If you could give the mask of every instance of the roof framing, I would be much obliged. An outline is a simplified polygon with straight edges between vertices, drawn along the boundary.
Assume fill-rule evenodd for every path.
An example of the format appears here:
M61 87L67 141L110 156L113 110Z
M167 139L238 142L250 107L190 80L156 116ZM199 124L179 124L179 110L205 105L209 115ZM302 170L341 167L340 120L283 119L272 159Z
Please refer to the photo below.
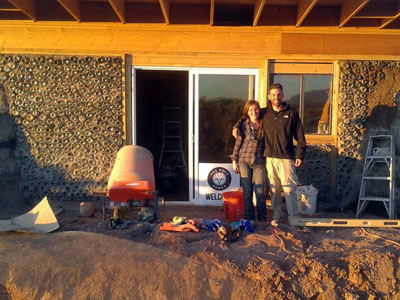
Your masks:
M214 22L215 5L215 0L209 0L211 1L210 4L210 25L213 26Z
M318 1L319 0L301 0L298 5L297 14L297 18L296 27L299 27L307 16Z
M170 5L169 0L159 0L159 1L161 8L165 21L166 24L170 24Z
M397 8L396 15L392 18L386 19L382 19L380 29L381 27L381 29L386 27L391 23L396 20L400 19L400 3L397 4Z
M76 21L80 22L82 21L81 17L81 13L80 0L57 0L72 16Z
M350 1L345 1L342 7L341 8L340 14L339 27L343 27L346 23L350 21L350 19L358 13L370 0L354 0Z
M147 25L154 24L172 25L239 26L285 28L291 27L295 30L302 28L333 29L349 28L353 30L373 30L382 31L383 29L400 30L400 1L396 0L55 0L0 0L0 21L29 21L39 22L43 21L70 22L74 20L80 23L93 22L110 24L114 23Z
M37 17L36 8L35 2L30 0L9 0L9 2L15 6L18 10L22 12L27 16L34 21L37 21Z
M119 18L122 23L126 23L125 14L125 0L108 0L110 4Z
M254 13L253 22L253 26L257 26L257 24L259 20L261 14L264 8L265 2L267 0L256 0L256 2L254 6Z

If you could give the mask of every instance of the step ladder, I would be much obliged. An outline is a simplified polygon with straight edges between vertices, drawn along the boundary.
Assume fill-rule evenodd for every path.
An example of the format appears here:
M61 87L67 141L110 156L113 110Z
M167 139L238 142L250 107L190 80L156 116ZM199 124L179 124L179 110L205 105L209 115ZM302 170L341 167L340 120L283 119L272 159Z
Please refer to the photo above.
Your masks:
M158 169L159 170L164 167L169 168L177 168L183 170L187 176L187 168L186 161L182 144L182 112L181 107L163 107L163 134L161 151L159 160Z
M396 205L394 197L395 193L394 174L395 150L394 143L392 135L379 135L375 136L370 136L365 158L358 203L356 217L357 219L362 214L368 203L372 201L383 203L389 218L390 219L396 219Z

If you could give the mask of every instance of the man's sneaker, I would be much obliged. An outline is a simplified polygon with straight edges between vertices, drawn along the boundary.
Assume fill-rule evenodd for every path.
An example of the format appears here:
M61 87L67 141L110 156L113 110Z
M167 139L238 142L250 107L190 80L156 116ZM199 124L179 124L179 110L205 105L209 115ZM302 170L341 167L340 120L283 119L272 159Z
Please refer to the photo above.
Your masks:
M304 226L299 226L298 229L304 233L310 233L311 232L311 228Z
M271 222L271 226L274 227L279 227L279 222L276 220L272 220Z

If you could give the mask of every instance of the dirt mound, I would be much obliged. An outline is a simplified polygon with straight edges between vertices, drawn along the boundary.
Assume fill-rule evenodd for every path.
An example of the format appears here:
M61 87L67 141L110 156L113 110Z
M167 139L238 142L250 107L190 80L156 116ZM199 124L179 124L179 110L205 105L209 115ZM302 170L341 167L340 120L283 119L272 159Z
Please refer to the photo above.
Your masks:
M107 230L107 223L98 213L93 219L73 217L65 213L58 216L61 226L58 232L46 235L10 233L0 233L0 299L177 299L183 296L193 299L330 299L400 299L398 280L400 276L400 247L397 241L399 230L395 228L364 229L358 228L312 228L308 234L295 227L282 225L283 234L270 234L267 223L257 223L254 233L242 232L242 236L235 243L222 242L215 233L203 229L198 232L166 232L151 224L134 222L125 229L117 230Z
M187 256L140 243L115 238L100 234L80 232L62 232L49 235L28 235L8 234L1 236L2 242L0 263L3 267L0 278L0 283L7 292L10 299L167 299L174 299L180 295L184 295L192 299L221 299L238 298L242 295L251 295L248 290L252 283L246 278L242 278L239 272L230 268L226 263L220 262L210 253L203 253L191 256Z

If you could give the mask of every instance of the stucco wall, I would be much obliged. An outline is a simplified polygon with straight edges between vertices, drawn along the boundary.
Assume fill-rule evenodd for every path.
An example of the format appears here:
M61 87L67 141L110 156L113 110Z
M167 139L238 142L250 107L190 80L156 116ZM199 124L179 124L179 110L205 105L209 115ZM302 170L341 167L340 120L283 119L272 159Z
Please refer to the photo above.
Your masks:
M370 136L380 134L393 134L396 141L400 131L393 126L398 122L400 116L397 112L396 97L400 92L400 61L340 61L340 73L338 111L338 141L336 167L336 206L345 207L352 203L357 203L359 193L364 160L367 145ZM395 168L395 177L399 176ZM382 188L379 184L376 189Z
M67 200L83 200L97 191L105 191L108 178L117 150L124 144L123 103L123 59L118 56L66 56L1 54L0 60L1 122L9 125L1 125L0 136L0 180L12 182L14 190L20 188L23 199L38 199L46 195ZM400 92L400 61L368 61L340 61L338 112L338 130L337 148L323 144L309 145L307 157L304 164L298 171L301 185L314 184L319 190L318 200L322 207L330 206L344 207L357 202L366 147L370 135L381 133L392 133L398 141L400 117L395 100ZM3 189L0 197L10 196L12 192ZM336 196L335 200L329 198L333 188ZM332 175L336 185L331 187Z

